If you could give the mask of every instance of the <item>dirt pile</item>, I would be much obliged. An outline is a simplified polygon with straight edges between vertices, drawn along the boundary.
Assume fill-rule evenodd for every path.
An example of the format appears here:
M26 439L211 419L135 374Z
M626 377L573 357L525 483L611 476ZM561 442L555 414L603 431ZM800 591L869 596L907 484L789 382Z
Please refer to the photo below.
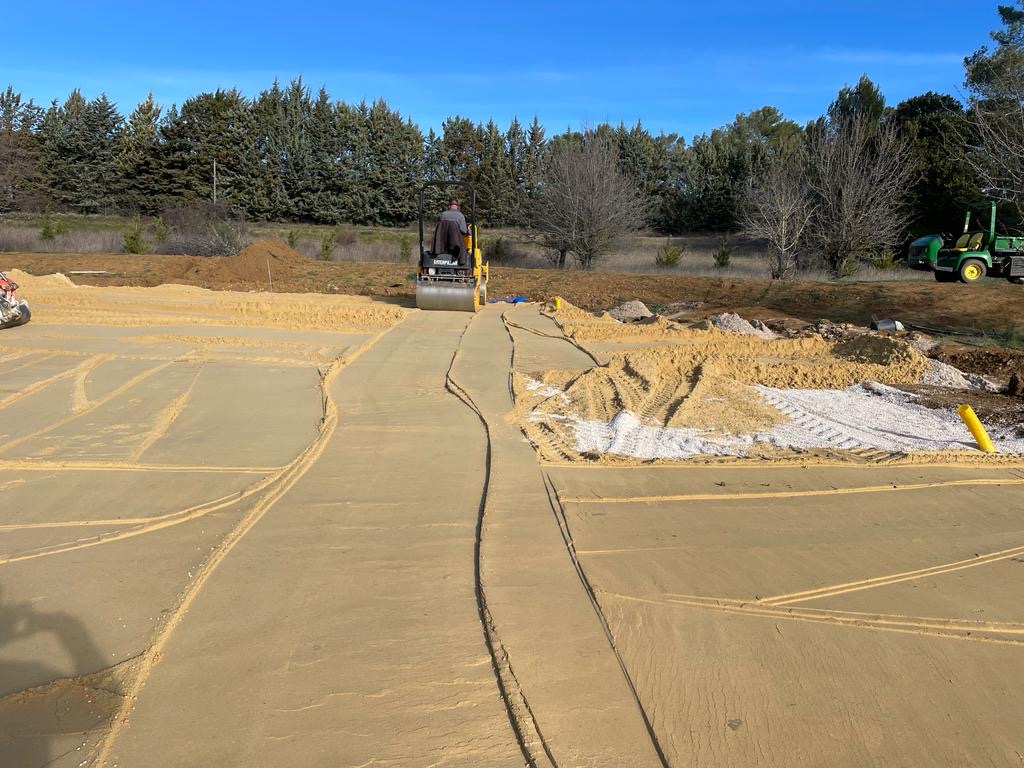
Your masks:
M209 257L199 260L184 276L185 280L200 284L223 285L264 289L268 289L274 280L282 281L294 279L310 268L311 260L295 251L282 240L270 239L253 242L231 257Z
M561 327L566 336L579 343L592 342L657 341L667 339L684 337L693 332L684 326L660 316L655 316L646 322L622 323L616 320L608 312L595 315L584 311L570 305L563 305L559 310L549 313Z
M1024 351L993 347L980 347L944 342L929 353L932 357L949 364L966 373L974 373L1007 379L1017 371L1024 371Z

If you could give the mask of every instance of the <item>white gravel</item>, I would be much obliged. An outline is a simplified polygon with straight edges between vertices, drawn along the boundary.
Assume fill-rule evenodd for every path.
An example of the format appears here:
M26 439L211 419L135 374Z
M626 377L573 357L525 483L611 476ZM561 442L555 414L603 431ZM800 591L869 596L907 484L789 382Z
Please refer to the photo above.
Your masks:
M751 322L734 313L724 313L708 317L707 322L718 330L769 339L775 339L779 337L760 321L756 320Z
M609 311L610 315L620 322L632 322L649 318L654 315L647 306L642 302L638 300L632 300L619 305Z
M958 389L975 389L988 392L999 392L1001 388L998 384L978 374L965 373L953 366L937 360L930 360L928 369L921 378L920 383L927 385Z

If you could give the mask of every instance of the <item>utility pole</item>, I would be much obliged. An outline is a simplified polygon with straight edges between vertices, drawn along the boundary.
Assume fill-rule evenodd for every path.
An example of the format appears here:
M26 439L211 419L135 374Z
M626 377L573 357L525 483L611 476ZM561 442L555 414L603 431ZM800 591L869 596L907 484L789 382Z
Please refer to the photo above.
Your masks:
M216 204L217 200L217 162L214 157L213 164L213 203Z

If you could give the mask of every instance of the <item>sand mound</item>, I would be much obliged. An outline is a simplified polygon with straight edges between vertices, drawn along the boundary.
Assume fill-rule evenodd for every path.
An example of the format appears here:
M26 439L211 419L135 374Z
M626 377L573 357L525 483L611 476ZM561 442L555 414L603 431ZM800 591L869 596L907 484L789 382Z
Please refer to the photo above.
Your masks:
M186 280L211 284L240 285L267 287L275 277L282 278L291 277L309 268L310 260L289 247L284 241L276 239L254 241L231 257L208 257L198 261L184 276Z
M45 291L49 289L59 289L76 288L75 284L66 276L61 273L57 273L46 275L34 275L17 270L8 270L4 273L19 286L19 298L31 298L29 294L35 291Z
M400 321L409 311L400 307L368 298L338 295L225 291L214 291L193 286L169 284L150 288L130 287L99 287L73 284L63 275L34 276L15 271L8 274L23 288L19 292L32 306L34 324L98 325L132 327L161 326L193 326L272 327L300 330L368 330L388 327ZM235 263L243 264L259 258L260 250L255 250ZM214 257L209 262L230 260ZM287 253L281 263L287 263Z
M874 336L861 337L833 343L816 336L773 340L710 329L706 330L670 329L676 343L615 352L608 363L573 377L541 376L545 388L517 386L518 409L528 435L549 455L572 458L578 442L576 432L580 423L610 424L624 412L650 428L696 430L690 437L707 439L766 432L790 418L754 388L841 390L868 380L891 385L916 384L929 368L929 360L901 340Z

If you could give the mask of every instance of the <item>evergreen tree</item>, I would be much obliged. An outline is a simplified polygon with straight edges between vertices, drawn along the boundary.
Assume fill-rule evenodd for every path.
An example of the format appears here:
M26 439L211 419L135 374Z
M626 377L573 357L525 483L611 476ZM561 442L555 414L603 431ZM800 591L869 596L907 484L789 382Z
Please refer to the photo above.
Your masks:
M521 196L524 200L522 209L524 216L528 215L542 183L544 159L547 146L545 135L545 130L535 115L527 133L527 144L523 161L522 177L523 177ZM521 219L520 224L525 223Z
M431 126L424 141L423 169L422 174L424 180L442 179L444 175L442 153L443 149L441 139Z
M514 224L523 222L528 213L527 209L526 174L528 147L527 136L517 118L513 118L505 135L504 140L508 157L513 187L512 204L508 223Z
M679 138L674 135L654 137L638 122L628 131L621 122L615 133L621 168L632 181L643 198L644 219L649 226L658 226L671 179L670 151Z
M286 138L285 95L276 79L269 89L262 91L253 101L251 106L254 138L253 145L258 161L257 173L252 180L254 198L250 213L261 218L274 219L292 218L284 176L286 165Z
M122 120L114 105L104 94L88 103L76 88L61 107L54 102L43 119L40 130L43 166L53 199L62 207L86 213L113 209L117 203L119 179L118 152Z
M483 146L483 129L468 119L457 115L445 120L442 125L441 158L442 169L446 179L459 180L476 183Z
M290 83L283 102L283 112L281 122L283 151L281 155L281 168L284 185L284 219L311 219L314 208L313 201L314 194L312 169L313 163L309 132L312 104L309 91L299 78Z
M477 184L479 217L483 221L493 226L502 226L512 223L516 200L516 188L511 159L505 143L505 136L498 128L494 121L490 120L484 130Z
M839 91L836 99L830 105L827 112L828 117L831 121L836 123L853 118L864 118L868 125L878 126L885 113L885 100L879 88L870 79L867 75L862 75L855 87L845 86Z
M368 149L366 166L364 172L368 203L363 221L372 224L399 225L416 219L419 178L423 155L423 138L418 128L389 107L384 100L378 100L364 114Z
M23 101L22 96L9 85L0 96L0 213L15 210L25 210L39 206L43 198L44 190L39 169L39 143L36 133L44 111L31 100Z
M311 194L309 216L314 221L322 223L338 223L340 214L340 208L338 200L338 178L341 149L334 107L325 88L321 88L310 110L309 125L309 153Z
M120 138L117 158L121 180L120 204L125 209L138 212L153 213L160 209L164 191L161 185L161 168L160 125L161 109L150 92L146 99L135 108L127 120Z
M340 218L346 222L359 223L368 220L371 206L370 192L365 173L369 160L369 149L367 128L369 108L363 103L355 107L342 102L337 105L335 117L339 148L338 172L336 176L336 197Z
M965 85L974 97L984 100L1001 99L1020 102L1024 96L1024 0L1016 0L1015 5L999 5L998 10L1003 27L990 33L990 37L996 44L995 50L984 46L965 59Z
M179 110L169 114L163 130L165 137L165 163L170 174L176 178L182 197L187 200L212 200L250 212L264 210L267 202L261 198L261 190L252 183L259 175L260 160L253 148L258 144L254 116L249 103L237 89L202 93L185 101ZM216 196L214 185L214 160L216 164Z
M964 210L980 203L982 182L969 163L965 162L964 152L959 142L952 139L970 131L962 104L953 97L930 92L902 102L895 108L892 119L911 143L912 181L908 194L908 205L912 214L911 229L917 235L951 230L962 219Z

